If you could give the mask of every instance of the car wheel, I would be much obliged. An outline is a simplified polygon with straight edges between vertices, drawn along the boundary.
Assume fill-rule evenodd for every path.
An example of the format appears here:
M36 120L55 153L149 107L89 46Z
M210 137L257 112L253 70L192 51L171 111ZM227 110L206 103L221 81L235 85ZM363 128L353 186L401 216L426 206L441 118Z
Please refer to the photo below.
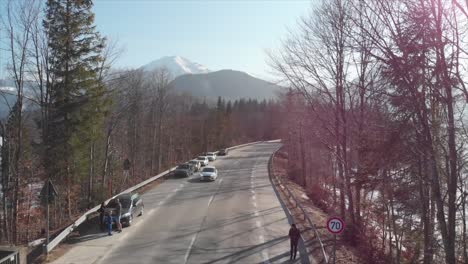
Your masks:
M142 216L144 211L144 207L142 206L141 210L138 216Z
M133 215L134 214L130 215L127 225L127 226L131 226L133 221Z

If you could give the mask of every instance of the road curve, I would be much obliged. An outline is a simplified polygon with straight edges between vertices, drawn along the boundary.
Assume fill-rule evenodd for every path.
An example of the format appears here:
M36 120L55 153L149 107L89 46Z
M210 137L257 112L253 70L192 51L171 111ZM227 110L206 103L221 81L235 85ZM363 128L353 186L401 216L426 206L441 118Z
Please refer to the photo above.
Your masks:
M289 261L289 241L287 234L289 228L288 219L275 193L268 176L268 161L271 155L280 145L279 143L261 143L232 150L228 156L219 158L210 164L216 166L220 172L216 182L199 182L196 178L184 179L169 179L143 195L145 206L145 214L135 220L133 225L122 232L109 237L102 233L84 235L75 241L73 248L53 263L57 264L84 263L120 264L139 263L171 263L175 264L204 263L310 263L302 247L296 261Z

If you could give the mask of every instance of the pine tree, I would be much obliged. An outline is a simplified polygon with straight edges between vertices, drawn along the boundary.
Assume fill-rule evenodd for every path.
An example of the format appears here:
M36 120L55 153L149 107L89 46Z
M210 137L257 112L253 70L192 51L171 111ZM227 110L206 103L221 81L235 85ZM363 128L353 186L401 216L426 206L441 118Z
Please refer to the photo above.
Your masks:
M51 85L50 106L51 112L47 130L48 134L46 140L46 159L45 164L48 171L48 176L66 185L66 192L68 216L71 216L71 187L75 182L73 175L79 176L87 166L89 160L85 158L89 152L90 146L98 134L102 125L106 104L103 99L104 85L98 80L97 75L102 58L101 54L105 41L96 30L94 24L94 15L91 9L93 5L92 0L48 0L46 7L46 17L43 24L49 38L50 70L53 81Z

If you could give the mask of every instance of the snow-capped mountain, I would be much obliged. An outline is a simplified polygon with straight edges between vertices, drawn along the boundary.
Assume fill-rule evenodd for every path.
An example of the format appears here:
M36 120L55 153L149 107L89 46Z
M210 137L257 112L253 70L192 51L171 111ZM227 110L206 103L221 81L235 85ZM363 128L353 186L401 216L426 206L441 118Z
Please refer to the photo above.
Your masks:
M200 64L191 61L183 57L179 56L166 56L151 62L141 67L145 71L153 71L159 68L163 68L163 67L167 68L172 75L173 79L181 75L188 74L194 74L207 73L211 71L208 68Z

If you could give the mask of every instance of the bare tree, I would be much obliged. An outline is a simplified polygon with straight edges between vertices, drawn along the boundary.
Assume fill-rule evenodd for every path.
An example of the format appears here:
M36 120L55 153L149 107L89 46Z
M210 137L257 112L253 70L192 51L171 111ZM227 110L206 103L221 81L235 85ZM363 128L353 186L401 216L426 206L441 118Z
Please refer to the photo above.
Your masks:
M8 48L10 59L9 70L14 81L16 90L16 101L12 110L13 124L9 127L15 130L14 138L15 142L14 154L12 168L14 178L12 199L13 207L12 223L16 223L12 226L12 241L16 243L18 236L18 214L20 195L21 169L23 146L23 117L24 95L24 88L27 81L27 67L29 51L32 35L33 25L39 14L38 1L28 0L26 1L8 1L7 6L7 18L5 22L8 36Z
M347 97L349 66L352 54L348 44L349 38L347 33L350 28L349 1L343 0L334 0L329 2L324 2L308 17L302 19L299 26L300 32L292 35L284 44L284 49L279 56L272 58L274 68L281 73L292 87L304 96L310 106L329 133L334 136L334 142L326 143L328 148L332 150L337 161L339 185L340 189L340 214L344 217L349 216L351 223L355 223L355 216L354 199L351 186L350 163L348 149L349 140L348 135L349 121L347 111L349 104ZM334 120L323 119L319 117L315 101L319 96L325 104L333 105ZM349 210L345 209L348 202Z
M163 132L165 121L167 117L167 111L169 103L168 99L170 88L169 84L172 78L169 72L166 68L161 68L151 73L148 82L148 88L152 98L152 103L151 107L152 111L152 120L153 124L152 129L153 132L151 144L152 148L151 159L151 166L150 173L160 172L162 165L162 160L163 156L162 154ZM155 164L156 159L157 163Z

